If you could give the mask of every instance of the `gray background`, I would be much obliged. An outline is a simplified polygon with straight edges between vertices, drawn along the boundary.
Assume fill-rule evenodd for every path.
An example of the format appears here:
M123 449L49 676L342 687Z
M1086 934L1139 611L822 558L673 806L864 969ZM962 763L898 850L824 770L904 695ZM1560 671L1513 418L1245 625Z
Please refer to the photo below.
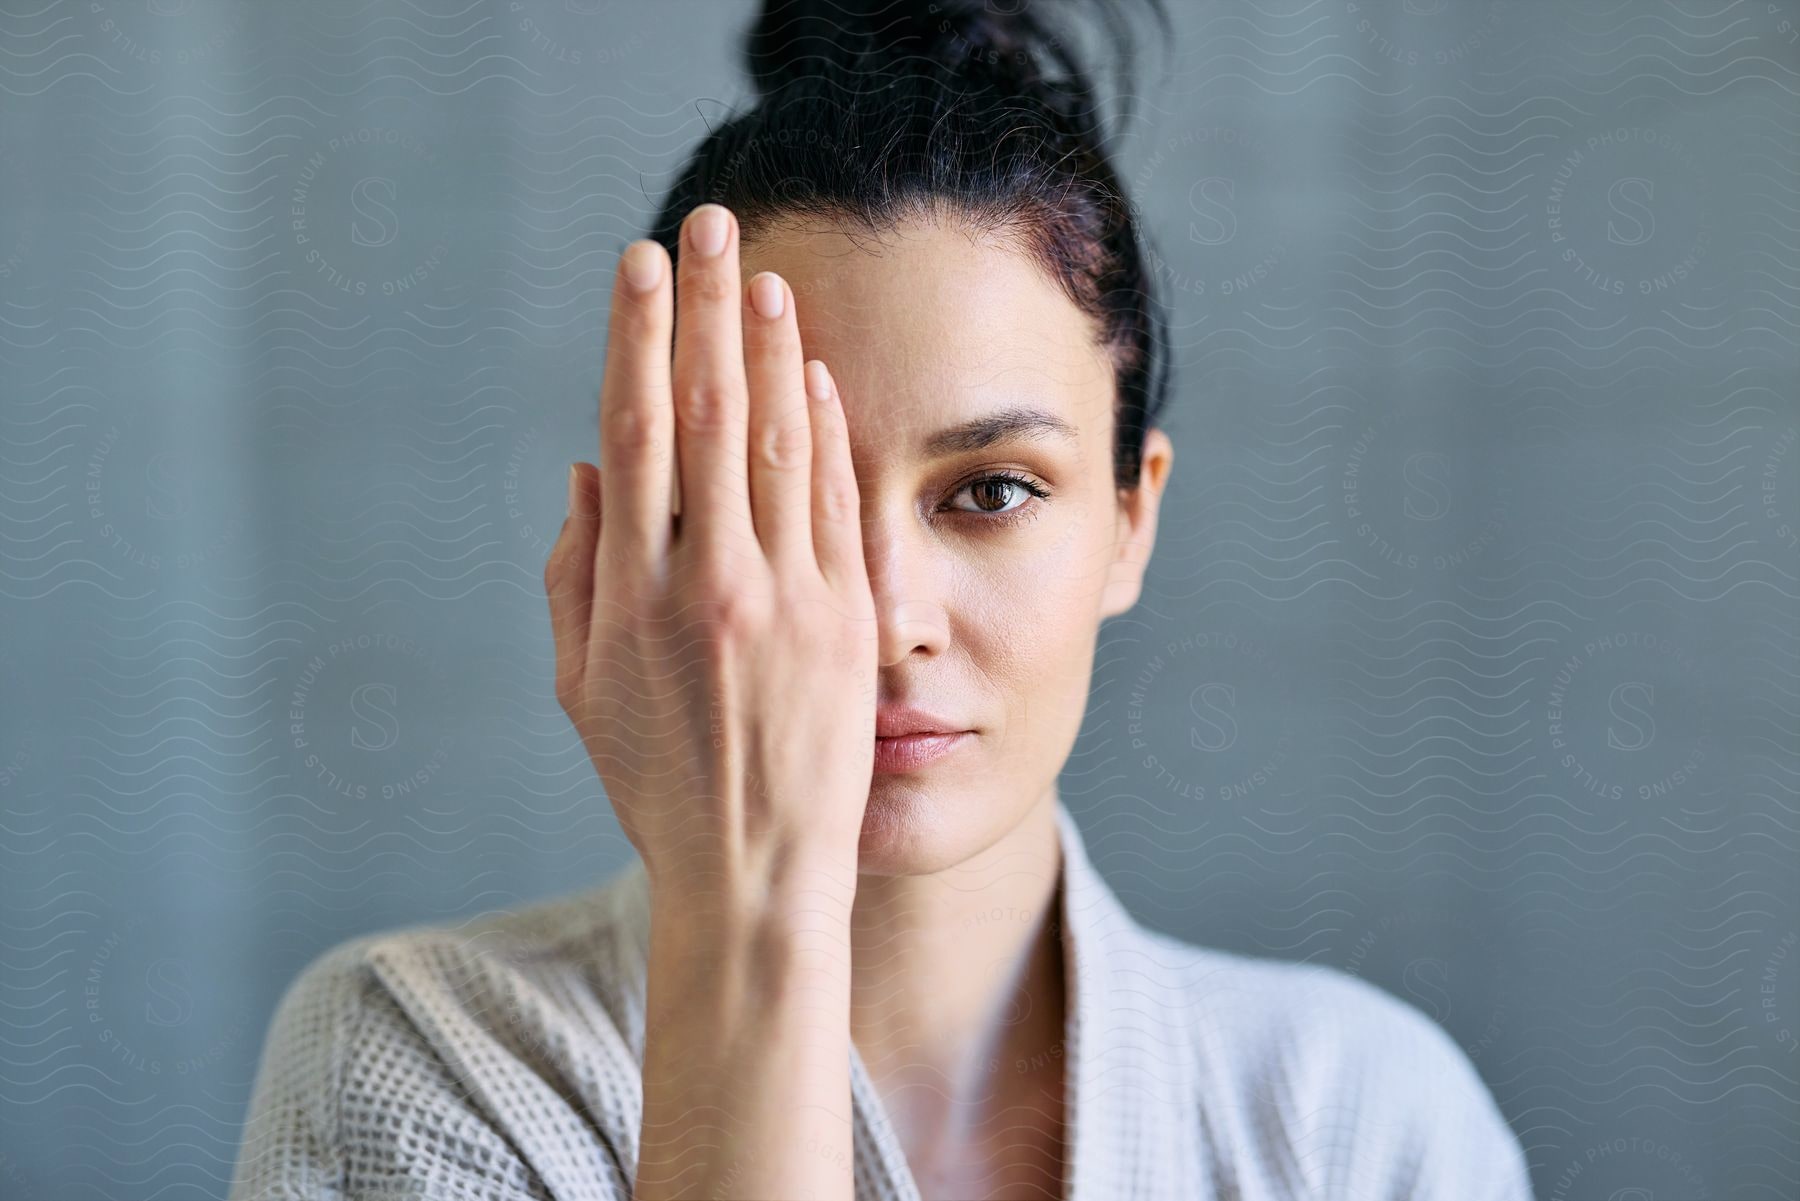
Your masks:
M1465 1047L1521 1137L1542 1199L1794 1198L1800 1191L1800 353L1800 4L1758 1L1182 4L1172 73L1146 62L1120 165L1148 216L1174 317L1177 467L1143 604L1103 629L1090 714L1062 784L1101 870L1144 921L1202 943L1342 966L1425 1008ZM165 1198L222 1195L271 1008L304 962L349 935L531 901L594 884L631 853L551 689L551 644L540 577L572 458L596 458L595 399L611 270L698 135L747 94L731 46L752 7L732 4L135 3L8 3L0 20L0 620L1 1194L16 1198Z

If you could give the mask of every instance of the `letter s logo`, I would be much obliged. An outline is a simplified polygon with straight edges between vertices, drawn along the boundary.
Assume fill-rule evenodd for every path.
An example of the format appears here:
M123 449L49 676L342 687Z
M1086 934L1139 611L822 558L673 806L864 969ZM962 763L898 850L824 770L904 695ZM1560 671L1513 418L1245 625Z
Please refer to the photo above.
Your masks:
M358 749L380 751L390 749L399 742L399 725L397 717L379 702L385 701L388 706L397 705L397 690L393 685L384 683L369 683L358 686L351 694L350 707L353 714L368 725L352 725L350 738L352 746ZM363 731L373 726L373 738Z
M163 520L175 520L183 517L192 509L188 476L179 457L171 454L159 453L153 457L145 467L146 494L145 505L146 513L153 518Z
M1609 696L1609 711L1617 724L1608 724L1607 742L1610 749L1633 751L1645 749L1653 742L1655 730L1653 718L1650 710L1654 694L1652 685L1639 681L1628 681L1616 685ZM1642 718L1642 726L1631 720L1634 716Z
M358 182L352 189L351 205L359 220L352 221L351 242L357 246L378 247L391 243L398 234L398 215L382 201L393 202L397 196L396 185L390 180L379 177L368 177Z
M194 1005L191 992L185 985L186 971L179 961L167 958L155 961L146 970L145 988L152 1000L145 1003L145 1019L149 1024L167 1027L180 1026L192 1015Z
M1202 245L1219 245L1230 241L1236 234L1236 224L1232 203L1235 199L1235 182L1229 178L1213 176L1197 180L1189 190L1189 204L1198 221L1190 221L1188 231L1191 240Z
M1608 192L1608 201L1616 215L1633 221L1635 226L1627 226L1609 217L1607 229L1608 240L1618 245L1635 246L1649 241L1654 233L1654 216L1649 204L1653 199L1653 185L1650 180L1638 177L1624 177L1614 182Z
M1189 711L1206 726L1204 733L1201 725L1190 725L1190 745L1197 750L1218 751L1226 749L1235 744L1238 727L1233 716L1235 708L1235 687L1221 682L1210 682L1195 688L1189 695Z
M1415 959L1408 964L1403 974L1405 986L1421 1003L1440 1024L1450 1016L1451 1002L1448 980L1449 968L1444 961L1429 957Z
M1439 451L1425 451L1408 456L1402 468L1402 477L1408 487L1403 505L1405 516L1417 520L1435 521L1445 517L1450 510L1451 492L1446 480L1452 474L1449 456Z

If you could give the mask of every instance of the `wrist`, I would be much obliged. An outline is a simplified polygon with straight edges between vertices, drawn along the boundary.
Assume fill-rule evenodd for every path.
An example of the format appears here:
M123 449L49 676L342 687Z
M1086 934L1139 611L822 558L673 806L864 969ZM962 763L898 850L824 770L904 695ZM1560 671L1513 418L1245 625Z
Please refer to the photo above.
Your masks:
M717 872L689 871L680 878L665 877L648 882L651 961L684 976L704 977L739 968L758 968L758 976L776 984L780 974L792 968L818 967L840 962L847 977L850 952L850 928L856 881L855 869L819 856L787 856L771 869Z
M691 857L674 868L659 870L646 860L645 871L653 923L734 939L778 936L788 930L800 931L849 922L857 884L856 849L841 854L792 844Z

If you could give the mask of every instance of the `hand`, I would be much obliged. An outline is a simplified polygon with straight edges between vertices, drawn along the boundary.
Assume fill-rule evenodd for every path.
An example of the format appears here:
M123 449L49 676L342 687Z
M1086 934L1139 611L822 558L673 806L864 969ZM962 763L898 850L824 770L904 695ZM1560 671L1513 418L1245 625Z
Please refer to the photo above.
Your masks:
M720 205L702 205L683 221L678 280L672 281L668 252L648 239L628 247L615 280L600 405L600 471L577 462L571 482L571 510L544 569L556 647L556 695L583 740L625 832L641 856L654 889L762 901L798 867L822 868L853 885L858 843L872 776L877 646L875 611L862 552L860 507L841 399L822 361L803 361L792 288L771 272L740 286L738 222ZM723 221L723 245L710 257L695 242L696 225L710 214ZM642 291L628 279L628 265L654 276ZM764 316L751 300L778 299L778 316Z

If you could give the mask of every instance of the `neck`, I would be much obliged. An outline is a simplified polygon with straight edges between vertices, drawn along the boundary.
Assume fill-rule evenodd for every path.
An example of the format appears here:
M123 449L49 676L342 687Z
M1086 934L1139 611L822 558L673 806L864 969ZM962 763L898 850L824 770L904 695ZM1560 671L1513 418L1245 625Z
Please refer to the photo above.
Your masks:
M889 1098L893 1117L908 1142L955 1138L955 1131L942 1131L948 1102L990 1094L998 1081L1038 1075L1046 1063L1060 1072L1065 1010L1059 893L1063 865L1052 789L1011 832L989 849L945 871L923 876L862 876L852 912L851 1035L871 1075Z

